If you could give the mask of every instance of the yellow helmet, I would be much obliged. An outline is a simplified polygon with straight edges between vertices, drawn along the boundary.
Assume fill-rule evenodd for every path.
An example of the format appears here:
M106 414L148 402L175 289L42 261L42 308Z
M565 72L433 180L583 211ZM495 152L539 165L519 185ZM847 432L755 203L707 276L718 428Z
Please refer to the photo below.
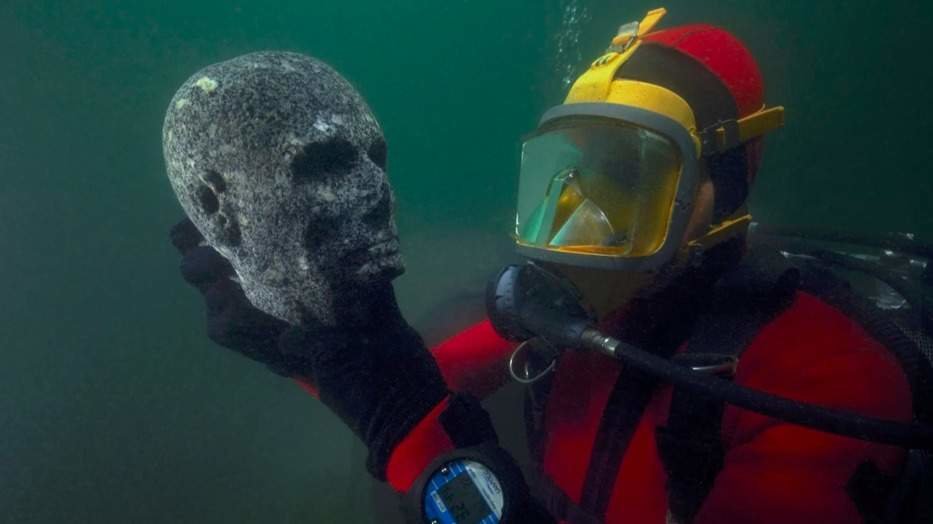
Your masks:
M515 230L519 252L530 258L580 266L609 269L652 270L671 260L680 249L705 164L716 191L714 227L690 247L704 247L745 228L751 218L743 209L748 187L757 167L758 137L783 124L783 107L764 108L761 77L753 57L735 37L723 30L702 24L654 32L650 32L667 11L656 8L641 21L623 25L607 51L574 83L563 104L547 111L523 147Z

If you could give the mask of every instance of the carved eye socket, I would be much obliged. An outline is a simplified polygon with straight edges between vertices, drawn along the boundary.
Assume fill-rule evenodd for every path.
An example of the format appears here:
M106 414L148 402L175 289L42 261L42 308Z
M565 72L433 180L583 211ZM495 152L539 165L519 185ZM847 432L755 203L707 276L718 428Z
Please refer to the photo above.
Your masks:
M370 147L366 154L372 162L384 170L386 169L387 161L387 146L385 140L379 137Z
M217 212L219 208L219 202L213 190L205 185L201 184L197 186L196 195L197 200L203 212L207 215L211 215Z
M306 182L322 174L341 174L351 169L358 162L358 152L350 142L343 138L335 137L323 142L318 142L307 145L296 155L291 164L292 177L299 182Z
M205 172L203 179L206 184L216 193L222 193L226 191L226 182L222 175L220 175L217 171L209 170Z
M220 206L218 198L218 193L223 193L226 189L226 183L222 176L216 171L212 170L208 170L202 176L195 193L198 203L205 214L211 215L217 212Z

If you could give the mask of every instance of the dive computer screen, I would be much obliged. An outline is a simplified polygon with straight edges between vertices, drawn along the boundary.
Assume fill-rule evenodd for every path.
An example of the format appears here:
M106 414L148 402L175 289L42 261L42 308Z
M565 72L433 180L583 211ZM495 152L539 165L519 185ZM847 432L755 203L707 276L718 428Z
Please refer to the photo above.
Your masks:
M438 492L448 511L458 524L478 524L489 515L490 509L468 474L464 474L443 485Z
M427 524L498 524L501 520L504 507L504 495L501 484L492 471L481 463L471 460L453 460L438 470L430 477L423 493L423 515Z

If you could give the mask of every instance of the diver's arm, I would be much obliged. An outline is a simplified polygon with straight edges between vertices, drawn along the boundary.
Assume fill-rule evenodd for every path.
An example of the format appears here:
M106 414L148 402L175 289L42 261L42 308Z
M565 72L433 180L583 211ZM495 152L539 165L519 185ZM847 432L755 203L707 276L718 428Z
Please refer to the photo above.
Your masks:
M409 496L417 507L423 495L421 488L448 460L460 460L465 453L501 476L513 517L503 522L547 522L547 517L531 507L527 490L513 459L498 446L491 420L478 401L466 395L450 392L440 368L416 331L410 327L400 313L390 284L376 285L366 295L367 324L340 327L316 325L291 326L256 309L247 299L235 280L229 263L211 247L202 245L197 231L187 219L172 229L172 242L183 256L181 267L184 279L203 294L207 308L208 334L213 341L267 365L273 371L291 378L335 412L369 449L368 469L377 478L388 481L396 490ZM490 330L481 325L441 345L442 360L448 367L447 377L466 389L489 383L477 378L490 368L484 359L501 351L502 341L490 336ZM476 371L464 375L452 370L458 358L465 358Z
M502 338L494 332L488 320L484 320L473 325L440 343L430 350L449 389L454 392L468 394L479 399L483 399L505 385L509 379L506 362L516 344ZM308 377L294 377L295 382L306 392L315 398L319 398L319 390Z
M465 393L477 398L484 398L505 384L509 380L505 362L516 344L497 335L487 319L473 325L440 343L430 350L449 389L457 393ZM392 450L386 465L386 480L398 493L408 493L419 478L436 458L453 452L458 448L442 423L441 416L449 409L450 397L446 397L429 411ZM321 397L318 388L306 377L294 378L298 385L315 398Z
M488 320L484 320L462 331L432 348L431 352L448 387L452 392L463 393L482 399L495 392L509 381L506 361L516 345L500 337L494 332ZM309 377L293 377L297 385L314 398L319 399L320 395L318 388Z
M724 412L722 433L727 450L723 467L695 522L700 523L727 522L785 523L790 522L850 523L863 521L862 510L871 505L870 500L862 500L859 507L852 495L882 476L896 476L904 458L904 449L819 432L728 406ZM813 297L800 293L793 307L767 327L743 355L736 380L745 386L819 405L902 422L910 422L912 416L910 391L905 375L890 352L866 335L861 328ZM865 477L859 479L855 473L861 468Z
M532 509L526 485L514 460L500 447L489 415L474 397L450 391L436 362L418 334L401 315L391 283L372 283L367 290L365 302L356 305L366 308L364 326L337 321L336 326L307 324L288 328L279 339L279 351L290 362L297 363L298 376L309 376L319 393L319 399L334 412L368 448L367 468L378 479L388 481L393 488L411 498L415 511L421 511L421 502L429 486L437 487L436 475L455 470L464 456L484 466L500 481L511 517L504 522L546 522L544 515L538 513L529 521Z
M507 361L516 344L506 340L496 334L488 320L484 320L469 327L440 343L430 350L443 377L448 388L453 392L467 394L476 398L483 399L498 390L509 381ZM319 390L309 377L293 377L297 385L314 398L319 398Z
M516 344L500 337L493 329L489 320L483 320L435 346L431 351L449 388L453 391L467 393L478 398L485 398L506 384L509 380L507 361Z
M208 336L216 343L266 365L279 374L293 377L301 388L317 399L320 393L307 374L293 374L294 363L285 362L276 347L278 337L289 326L285 323L255 308L246 298L241 288L232 280L233 270L228 261L210 246L204 245L202 236L189 219L184 219L171 229L171 241L182 257L180 266L183 278L203 295L207 308ZM468 328L437 345L432 352L450 390L483 398L505 384L508 379L505 362L514 344L497 336L486 320Z

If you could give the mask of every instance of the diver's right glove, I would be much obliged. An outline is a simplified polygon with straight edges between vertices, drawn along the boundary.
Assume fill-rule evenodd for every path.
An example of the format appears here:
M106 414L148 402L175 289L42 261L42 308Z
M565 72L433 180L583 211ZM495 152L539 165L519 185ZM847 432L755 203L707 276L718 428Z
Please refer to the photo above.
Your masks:
M376 478L385 479L385 469L392 450L415 426L448 397L449 393L438 366L417 332L405 320L399 308L390 282L378 282L359 290L345 289L336 300L343 302L337 306L338 317L334 325L324 325L308 318L303 325L290 327L283 332L278 341L280 354L292 363L298 377L306 379L317 388L320 398L366 445L370 452L367 467ZM484 419L475 426L483 431L472 440L478 442L496 438L491 423L483 410Z
M306 378L317 387L320 399L363 441L369 451L367 467L376 478L388 481L395 489L409 498L413 522L479 522L484 515L505 515L507 523L548 522L543 513L534 509L520 470L507 452L500 447L489 415L475 398L449 392L435 361L418 334L403 317L390 282L373 283L355 297L350 289L339 298L348 302L348 308L338 308L353 316L337 319L336 327L317 324L310 318L304 325L287 329L279 339L280 353L294 362L301 361L309 374Z
M366 289L364 294L343 293L337 300L346 301L336 327L311 324L292 326L255 308L245 296L228 261L212 248L203 244L203 238L190 221L184 220L171 230L172 242L182 255L181 275L206 297L208 333L213 341L267 365L273 371L312 386L318 396L369 448L368 468L372 474L409 498L412 522L430 522L441 510L461 507L474 513L495 509L507 516L500 521L517 524L550 522L544 513L533 505L522 476L513 459L499 446L490 417L475 398L449 393L436 363L417 332L403 318L389 282ZM467 479L497 479L500 497L487 498L496 485L488 483L469 488ZM453 522L469 521L462 512Z
M184 279L201 293L205 300L208 337L217 344L237 352L251 359L264 364L279 375L292 376L296 363L292 362L278 352L278 337L289 327L287 323L263 312L252 305L237 282L233 281L234 271L230 263L214 249L203 242L203 237L190 220L186 218L174 226L170 232L171 242L182 256L180 271Z

